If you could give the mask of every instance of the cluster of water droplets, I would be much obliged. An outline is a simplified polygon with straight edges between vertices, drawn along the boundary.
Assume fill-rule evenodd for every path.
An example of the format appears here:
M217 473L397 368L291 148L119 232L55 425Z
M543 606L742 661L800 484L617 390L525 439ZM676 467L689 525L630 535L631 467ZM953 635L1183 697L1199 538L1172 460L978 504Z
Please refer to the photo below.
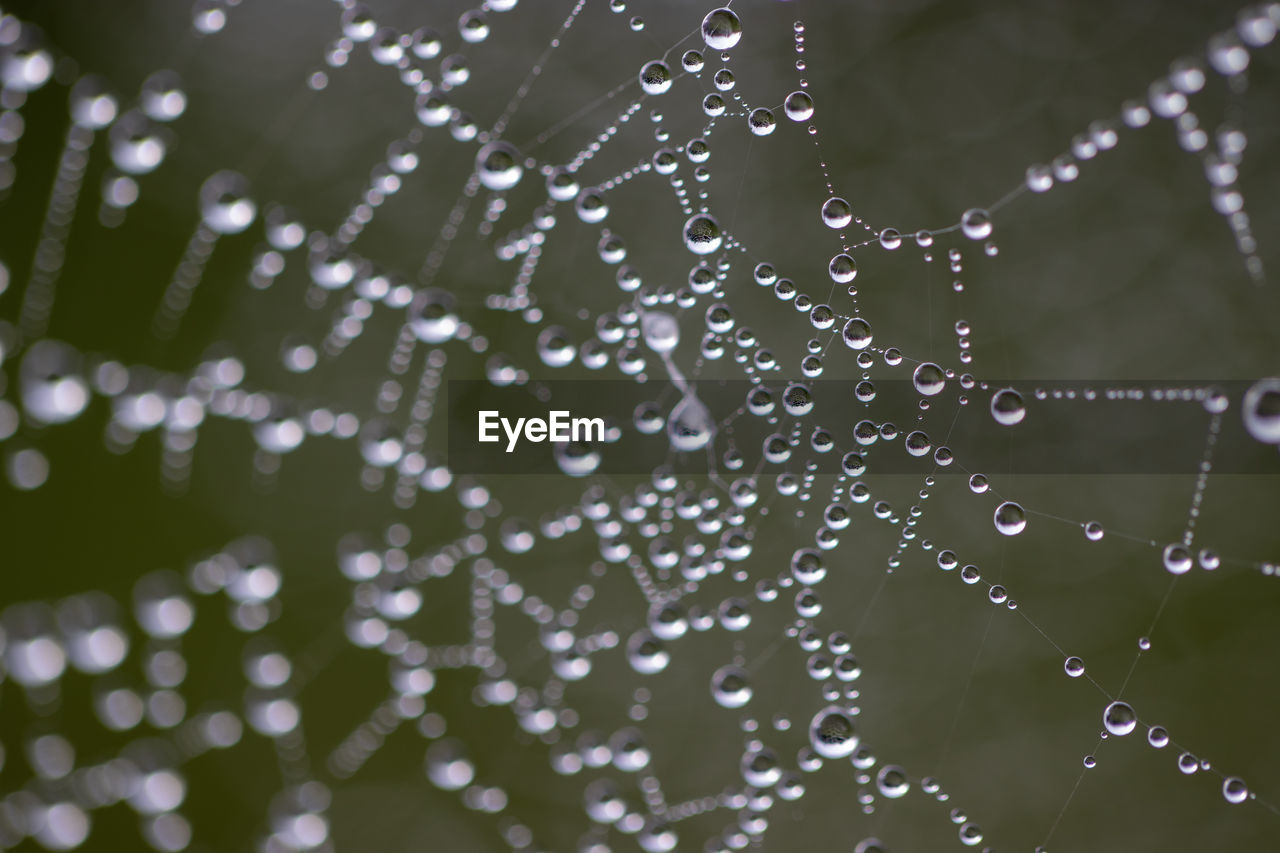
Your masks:
M383 314L400 327L370 409L358 412L252 387L245 363L219 346L186 372L128 364L45 336L95 135L105 130L109 161L98 196L101 226L124 228L145 176L163 167L188 101L177 74L160 70L126 98L92 75L69 81L69 125L16 323L0 323L0 353L17 368L0 404L6 478L15 491L39 490L59 470L40 445L45 430L94 416L109 452L128 453L146 433L159 434L163 487L177 495L189 488L201 430L218 421L241 422L254 441L253 474L266 487L304 442L335 439L355 449L361 486L401 513L422 499L461 513L464 529L453 541L415 546L409 521L395 520L378 536L340 532L332 568L343 580L342 641L379 658L389 693L318 763L304 737L301 686L318 674L270 638L287 591L270 542L246 537L175 572L145 570L125 601L100 592L9 606L0 617L2 664L38 719L54 714L63 683L87 682L96 719L109 731L140 733L116 754L81 760L74 742L58 733L23 738L30 779L0 802L0 844L31 838L50 850L89 844L96 810L124 802L138 814L140 838L159 851L193 846L185 766L210 749L233 749L247 732L271 742L283 768L280 793L264 808L263 850L329 849L331 788L356 775L402 727L418 732L426 781L494 820L510 850L533 849L534 833L511 808L512 795L432 700L445 671L477 672L473 705L509 707L516 730L545 746L551 771L581 780L582 850L605 851L629 838L650 853L696 843L681 824L715 811L728 812L705 849L734 850L765 843L778 802L801 802L822 767L848 767L861 812L910 795L951 802L942 782L880 758L864 739L856 637L816 627L835 619L822 582L844 569L856 525L891 527L897 540L883 567L892 575L914 549L1000 609L1030 618L1009 589L925 534L938 475L965 465L923 415L944 401L977 410L991 429L1014 429L1035 416L1040 395L968 373L970 323L956 321L958 367L910 357L857 304L858 254L917 245L929 262L952 233L994 257L996 223L1020 192L1045 193L1155 116L1173 122L1182 147L1202 158L1213 205L1227 220L1249 272L1262 275L1237 179L1247 140L1236 124L1203 131L1190 100L1207 86L1201 58L1180 59L1117 119L1096 120L1049 164L1028 166L1022 187L940 229L871 228L827 178L828 197L810 213L840 244L826 265L832 295L820 300L742 243L709 194L713 139L730 132L768 138L784 116L817 142L819 109L805 79L776 106L750 106L735 81L733 52L746 37L736 10L707 11L680 60L650 59L626 84L628 102L607 129L566 162L541 162L502 137L520 98L486 131L461 106L474 70L468 47L485 43L515 0L491 0L459 16L447 36L429 26L405 33L380 23L368 6L338 2L338 31L305 83L322 93L360 49L413 93L413 130L390 143L343 222L330 231L310 229L296 210L258 198L246 174L222 169L207 176L192 206L194 229L155 309L151 333L158 342L176 337L222 238L261 233L246 283L266 291L300 268L309 309L339 303L326 335L281 339L279 363L296 375L338 359ZM533 372L482 333L484 314L440 273L473 200L485 193L479 237L489 238L497 260L520 267L508 291L488 294L483 309L516 313L533 329L526 355L550 371L580 368L641 383L664 377L674 392L637 404L627 424L611 424L604 446L557 445L552 452L563 474L590 479L623 431L663 441L669 459L630 491L588 480L579 499L531 521L505 511L498 488L450 467L427 446L449 362L477 357L493 386L533 386ZM742 752L726 765L726 790L670 804L663 793L662 756L643 727L654 695L644 686L629 693L626 721L591 729L567 688L621 654L639 683L670 669L699 634L723 635L736 651L703 677L713 704L741 714ZM419 149L447 131L440 144L465 146L470 165L458 202L415 279L389 272L353 249L364 229L426 159ZM666 182L681 211L665 238L693 264L680 288L646 285L621 233L603 226L630 181ZM550 312L554 300L536 267L565 205L626 300L614 310L583 309L591 330ZM13 182L27 94L51 82L58 58L33 27L6 15L0 19L0 191ZM242 701L189 708L185 639L207 599L239 642ZM596 156L650 99L686 99L708 120L701 135L679 146L662 136L648 161L613 175L593 173ZM741 640L778 611L816 689L795 726L759 678ZM1244 11L1236 28L1210 38L1204 58L1239 94L1252 51L1271 43L1280 14L1273 3ZM588 578L555 604L512 566L563 539L587 540ZM470 634L462 643L421 635L415 621L438 578L467 576ZM777 329L753 330L740 319L738 288L768 288L811 338L798 364L784 363ZM997 494L986 474L965 471L984 524L1008 538L1036 529L1038 507ZM1280 378L1256 381L1237 403L1246 431L1262 444L1280 444ZM521 684L496 622L504 609L533 624L550 674ZM849 424L824 420L823 359L852 359L860 372L851 394L865 416ZM1194 547L1191 524L1180 542L1152 545L1148 566L1176 576L1225 564L1214 550ZM807 541L779 566L763 565L757 535L770 512L808 523ZM596 628L581 619L608 574L632 578L640 614L615 614ZM896 506L868 474L886 457L917 461L923 480L911 506ZM1105 735L1120 739L1144 727L1153 749L1174 741L1097 683ZM728 354L748 389L736 408L713 412L699 374ZM525 226L498 235L496 225L535 176L543 193ZM199 0L191 24L204 37L220 34L238 3ZM909 384L913 408L903 413L879 407L876 369ZM985 831L959 807L946 813L960 846L983 845ZM1257 798L1241 778L1219 774L1228 804ZM1083 659L1048 649L1068 677L1092 682ZM709 459L714 476L698 485L678 469L688 459ZM767 431L757 447L740 446L736 421L756 421ZM827 497L817 475L820 459L840 459ZM1182 774L1217 770L1178 747ZM1216 419L1227 402L1200 388L1195 398ZM944 257L957 276L970 246L960 241ZM805 28L794 24L797 72L804 72ZM1104 540L1101 522L1080 521L1087 541ZM891 849L875 836L856 842L858 853ZM1232 559L1230 565L1275 574L1274 565ZM578 2L564 21L554 49L584 6ZM142 681L120 671L137 658ZM0 294L11 284L0 265Z

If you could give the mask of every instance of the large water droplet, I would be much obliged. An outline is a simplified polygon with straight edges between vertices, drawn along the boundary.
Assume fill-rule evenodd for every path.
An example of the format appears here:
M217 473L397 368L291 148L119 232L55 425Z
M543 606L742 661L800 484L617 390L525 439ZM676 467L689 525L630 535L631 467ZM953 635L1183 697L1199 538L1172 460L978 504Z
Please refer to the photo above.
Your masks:
M481 147L476 156L475 165L476 171L482 184L491 191L506 191L517 185L523 174L522 158L518 150L509 143L500 140L490 142Z
M1249 798L1249 792L1247 786L1243 780L1237 777L1228 777L1223 781L1222 790L1224 798L1228 803L1237 804L1242 803Z
M685 223L683 229L683 236L686 247L692 252L699 255L704 255L712 253L718 250L722 243L722 235L720 227L715 218L707 214L699 214L689 218Z
M627 645L627 660L635 671L642 674L653 674L665 669L670 660L670 656L661 642L649 630L640 630L631 635Z
M254 202L248 198L249 182L244 176L232 171L220 171L208 178L200 189L200 209L204 224L212 230L220 234L235 234L243 231L251 225L256 216L257 208Z
M660 311L646 311L641 318L641 328L642 336L646 344L651 350L661 353L669 352L675 349L679 342L679 327L678 322L674 316L668 313Z
M810 743L813 749L824 758L842 758L851 755L857 748L859 741L852 715L846 710L838 706L830 705L816 713L810 722L809 731Z
M974 208L965 211L962 216L961 223L962 230L966 237L972 240L982 240L987 238L992 234L993 228L988 211L978 208Z
M811 96L806 92L797 90L790 93L784 101L784 112L790 120L798 122L806 121L814 115L814 104Z
M867 321L859 317L854 317L847 321L842 331L842 337L845 344L850 348L856 350L862 350L871 344L873 337L871 327Z
M667 433L671 448L680 452L690 452L700 450L706 447L714 437L716 430L716 422L706 405L693 394L687 394L676 404L667 420Z
M846 284L854 280L857 274L857 268L856 263L850 255L842 253L833 257L829 263L829 274L832 280L839 284Z
M428 778L432 783L443 790L460 790L468 785L475 778L475 767L467 756L462 743L455 739L450 738L437 741L428 748L425 759L425 767Z
M1103 718L1104 726L1109 733L1116 736L1126 736L1136 729L1137 719L1134 709L1127 703L1120 701L1114 701L1108 705L1104 711Z
M40 423L55 424L68 422L82 413L88 404L90 396L88 384L81 374L82 366L80 353L65 343L48 339L35 342L23 357L19 370L22 404L27 415Z
M457 333L459 322L454 310L454 297L447 291L436 288L427 288L416 294L407 312L407 319L415 335L424 343L437 344L449 340Z
M715 51L725 51L731 49L740 41L742 32L739 18L731 9L723 7L709 12L703 19L701 27L702 36L706 44Z
M903 796L909 791L910 785L908 778L902 767L895 765L884 765L877 774L876 781L877 787L881 794L889 798L899 798Z
M1258 441L1270 444L1280 444L1280 377L1269 377L1258 380L1245 394L1242 407L1242 417L1247 431Z
M1021 505L1015 502L1007 501L999 505L994 514L994 521L996 529L1005 536L1012 536L1019 534L1025 529L1027 522L1025 511Z
M767 136L773 133L776 128L776 119L772 111L766 108L756 108L748 115L748 126L751 133L756 136Z
M915 368L912 379L915 389L921 394L927 396L933 396L942 392L945 388L946 376L942 369L937 364L930 362L923 362Z
M654 60L645 64L639 73L639 81L642 89L647 95L656 96L666 92L672 87L672 77L670 69L664 61Z
M738 708L743 706L751 699L752 693L749 677L746 671L740 667L729 665L717 669L711 678L711 690L713 697L718 704L726 708Z
M1175 575L1186 574L1192 567L1193 563L1191 555L1188 549L1179 543L1171 543L1164 548L1162 555L1162 560L1166 570Z
M831 229L841 229L847 227L852 221L852 212L849 205L843 198L834 197L828 199L823 205L821 211L823 223Z
M576 348L569 338L569 333L564 327L557 325L546 327L539 335L536 344L539 357L547 366L555 368L564 367L572 362L576 354Z
M991 414L997 423L1006 426L1012 426L1022 422L1026 414L1026 408L1021 394L1012 388L1006 388L998 391L991 397L990 408Z

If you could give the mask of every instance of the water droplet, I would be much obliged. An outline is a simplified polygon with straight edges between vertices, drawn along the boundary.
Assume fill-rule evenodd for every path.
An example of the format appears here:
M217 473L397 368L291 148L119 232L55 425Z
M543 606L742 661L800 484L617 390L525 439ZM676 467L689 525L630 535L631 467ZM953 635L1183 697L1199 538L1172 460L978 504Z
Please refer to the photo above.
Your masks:
M830 705L816 713L809 724L809 736L811 747L822 757L831 759L847 757L855 751L859 742L852 715L840 706Z
M961 225L964 235L971 240L982 240L987 238L992 234L993 228L989 214L985 209L973 208L964 212L961 219Z
M649 630L641 630L632 634L627 643L627 654L628 662L636 672L647 675L659 672L666 668L670 660L670 656L662 643Z
M673 351L679 343L679 327L678 322L674 316L668 313L659 311L645 311L641 318L641 326L642 336L647 346L655 352L663 353Z
M546 328L539 334L536 345L539 356L543 363L550 367L557 368L564 367L572 363L576 355L576 348L569 339L567 329L561 326L555 325Z
M784 102L784 112L790 120L798 122L806 121L814 115L814 103L810 95L803 91L794 91L787 96Z
M852 222L852 210L844 198L834 197L828 199L822 206L821 213L824 224L831 229L844 229Z
M994 521L997 531L1007 536L1019 535L1025 529L1027 522L1025 511L1021 505L1007 500L999 505L994 514Z
M791 564L792 576L801 584L810 585L820 582L826 575L826 568L822 556L818 551L811 549L800 549L793 553Z
M573 173L563 167L557 167L548 174L546 180L546 189L550 198L556 201L568 201L574 199L580 191L580 187Z
M783 394L783 405L786 412L794 417L801 417L813 410L813 399L810 390L805 386L798 383L792 383L787 386Z
M776 119L772 111L766 108L756 108L748 115L748 128L753 135L762 137L772 134L776 128Z
M248 180L237 172L222 171L214 174L205 181L200 190L200 209L204 224L217 233L227 235L242 232L250 226L256 217L257 208L254 202L248 198Z
M425 768L428 779L440 789L450 791L460 790L470 784L475 776L475 768L465 751L462 742L452 738L435 741L428 749L425 758Z
M61 342L47 339L35 342L26 352L19 367L21 397L24 411L32 419L44 424L58 424L73 420L85 410L90 398L89 386L82 374L82 362L80 354L70 346Z
M991 414L998 424L1005 426L1012 426L1020 423L1024 420L1026 413L1025 405L1021 394L1012 388L1006 388L998 391L991 397L990 408Z
M639 81L642 89L647 95L656 96L666 92L672 87L672 77L670 69L664 61L654 60L645 64L639 73Z
M1256 381L1245 394L1242 407L1242 416L1246 429L1257 441L1270 444L1280 444L1280 377L1269 377Z
M732 49L740 41L742 33L740 20L736 14L728 8L722 7L709 12L702 21L701 30L704 41L711 49L718 51L726 51Z
M915 368L912 379L915 389L921 394L927 396L934 396L941 393L945 387L946 377L943 371L938 365L931 362L923 362Z
M904 769L897 765L884 765L878 772L876 778L876 786L880 793L887 798L895 799L904 796L910 790L910 783Z
M1187 548L1177 543L1171 543L1165 547L1162 556L1164 566L1171 574L1178 575L1184 574L1190 570L1193 564L1191 555Z
M712 440L716 431L716 422L706 405L693 394L687 394L673 408L666 425L669 442L672 449L681 452L690 452L704 449Z
M720 227L715 218L707 214L699 214L689 218L684 225L683 232L685 245L692 252L699 255L706 255L716 252L722 245L722 235Z
M981 828L975 823L969 822L961 825L958 834L959 839L964 846L975 846L982 842L983 838L983 834Z
M711 681L711 689L713 697L720 706L727 708L738 708L744 706L752 698L752 690L747 672L739 667L730 665L721 667L714 672Z
M856 263L850 255L842 253L833 257L829 263L829 274L832 280L839 284L846 284L855 280L857 273Z
M1228 777L1223 781L1222 790L1224 798L1228 803L1237 804L1242 803L1249 798L1249 792L1247 786L1243 780L1237 777Z
M782 777L782 770L776 753L765 747L758 747L747 751L743 756L740 768L744 780L750 785L760 788L766 788L776 783Z
M454 311L454 297L447 291L436 288L428 288L418 292L407 310L407 319L411 328L420 341L430 344L437 344L452 339L458 330L459 321Z
M495 192L509 190L518 184L523 174L522 158L518 150L512 145L504 141L492 141L481 147L476 156L475 167L481 183L488 189Z
M1136 728L1137 720L1135 711L1129 704L1119 701L1114 701L1108 705L1104 711L1103 718L1104 726L1109 733L1116 736L1124 736L1129 734Z

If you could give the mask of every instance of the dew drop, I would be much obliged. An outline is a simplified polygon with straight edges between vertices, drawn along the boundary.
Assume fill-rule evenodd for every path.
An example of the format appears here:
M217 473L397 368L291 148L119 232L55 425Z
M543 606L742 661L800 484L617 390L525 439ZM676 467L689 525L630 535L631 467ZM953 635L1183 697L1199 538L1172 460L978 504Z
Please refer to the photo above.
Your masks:
M961 225L964 235L971 240L982 240L988 238L992 234L993 228L990 216L986 210L978 208L974 208L964 211L961 220Z
M828 199L822 206L821 213L823 222L829 229L844 229L852 222L852 210L844 198L834 197Z
M1015 502L1007 501L999 505L994 514L994 521L997 531L1006 536L1012 536L1020 534L1025 529L1027 522L1025 511L1021 505Z
M219 234L228 235L242 232L250 226L256 217L257 208L254 202L248 198L249 181L237 172L222 171L216 173L206 180L200 189L200 206L202 218L206 226Z
M476 156L475 167L481 183L488 189L495 192L509 190L518 184L523 174L522 158L518 150L509 143L500 140L487 143L481 147Z
M833 257L829 263L829 274L831 279L838 284L846 284L853 281L858 273L856 263L850 255L842 253Z
M1257 381L1245 394L1242 407L1242 415L1246 429L1253 438L1260 442L1271 444L1280 444L1280 377L1268 377Z
M876 786L880 793L887 798L895 799L904 796L910 790L910 784L907 776L903 768L897 765L885 765L878 772L876 778Z
M998 391L991 397L990 408L991 414L998 424L1005 426L1013 426L1022 422L1026 414L1026 408L1021 394L1012 388L1006 388Z
M721 707L730 708L739 708L748 703L752 696L752 690L749 677L746 671L740 667L729 665L717 669L711 678L711 690L713 698Z
M847 757L855 751L859 742L852 716L845 709L831 705L819 711L812 719L809 728L809 737L811 746L821 757L831 759Z
M642 90L648 95L654 96L663 94L671 88L673 79L669 66L661 60L654 60L645 64L639 73L638 77Z
M701 31L704 42L712 49L718 51L727 51L737 45L741 38L742 32L740 20L736 14L728 8L724 7L715 9L707 14L702 21Z
M1193 561L1190 553L1187 548L1177 543L1171 543L1165 547L1162 556L1163 563L1167 571L1175 575L1186 574L1192 567Z
M1130 734L1136 728L1137 718L1134 710L1129 704L1119 701L1111 702L1105 709L1103 716L1104 725L1108 733L1117 736L1124 736Z
M707 406L693 394L687 394L676 404L667 420L666 429L671 448L679 452L690 452L703 449L713 440L716 430L716 423Z
M699 214L689 218L684 225L683 232L684 242L687 248L692 252L699 255L707 255L715 252L722 246L722 235L720 227L715 218L707 214Z
M1237 804L1242 803L1249 798L1249 792L1247 786L1243 780L1237 777L1228 777L1223 781L1222 790L1224 798L1228 803Z
M810 95L806 92L797 90L789 94L784 102L784 113L791 120L797 122L807 121L814 115L814 103Z
M454 311L454 297L447 291L436 288L426 288L416 294L408 309L407 316L408 322L414 333L420 341L431 344L436 344L452 339L459 329L459 321Z
M923 362L915 368L912 379L915 389L921 394L927 396L934 396L941 393L945 387L946 378L944 372L937 364L930 362Z
M751 133L756 136L762 137L772 134L776 128L776 118L771 110L764 108L756 108L748 115L748 126Z

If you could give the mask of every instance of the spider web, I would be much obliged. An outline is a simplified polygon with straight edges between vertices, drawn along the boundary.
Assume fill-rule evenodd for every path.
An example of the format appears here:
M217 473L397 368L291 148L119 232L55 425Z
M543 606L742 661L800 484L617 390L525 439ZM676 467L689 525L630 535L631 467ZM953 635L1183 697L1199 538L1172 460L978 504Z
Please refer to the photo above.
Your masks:
M1277 426L1275 255L1275 3L1234 10L1118 3L1056 10L735 2L731 12L673 3L201 3L116 9L80 2L13 8L0 18L0 322L5 548L0 644L0 846L57 849L245 849L669 850L673 849L1271 849L1280 835L1271 647ZM605 442L512 453L463 446L475 419L461 394L607 417Z

